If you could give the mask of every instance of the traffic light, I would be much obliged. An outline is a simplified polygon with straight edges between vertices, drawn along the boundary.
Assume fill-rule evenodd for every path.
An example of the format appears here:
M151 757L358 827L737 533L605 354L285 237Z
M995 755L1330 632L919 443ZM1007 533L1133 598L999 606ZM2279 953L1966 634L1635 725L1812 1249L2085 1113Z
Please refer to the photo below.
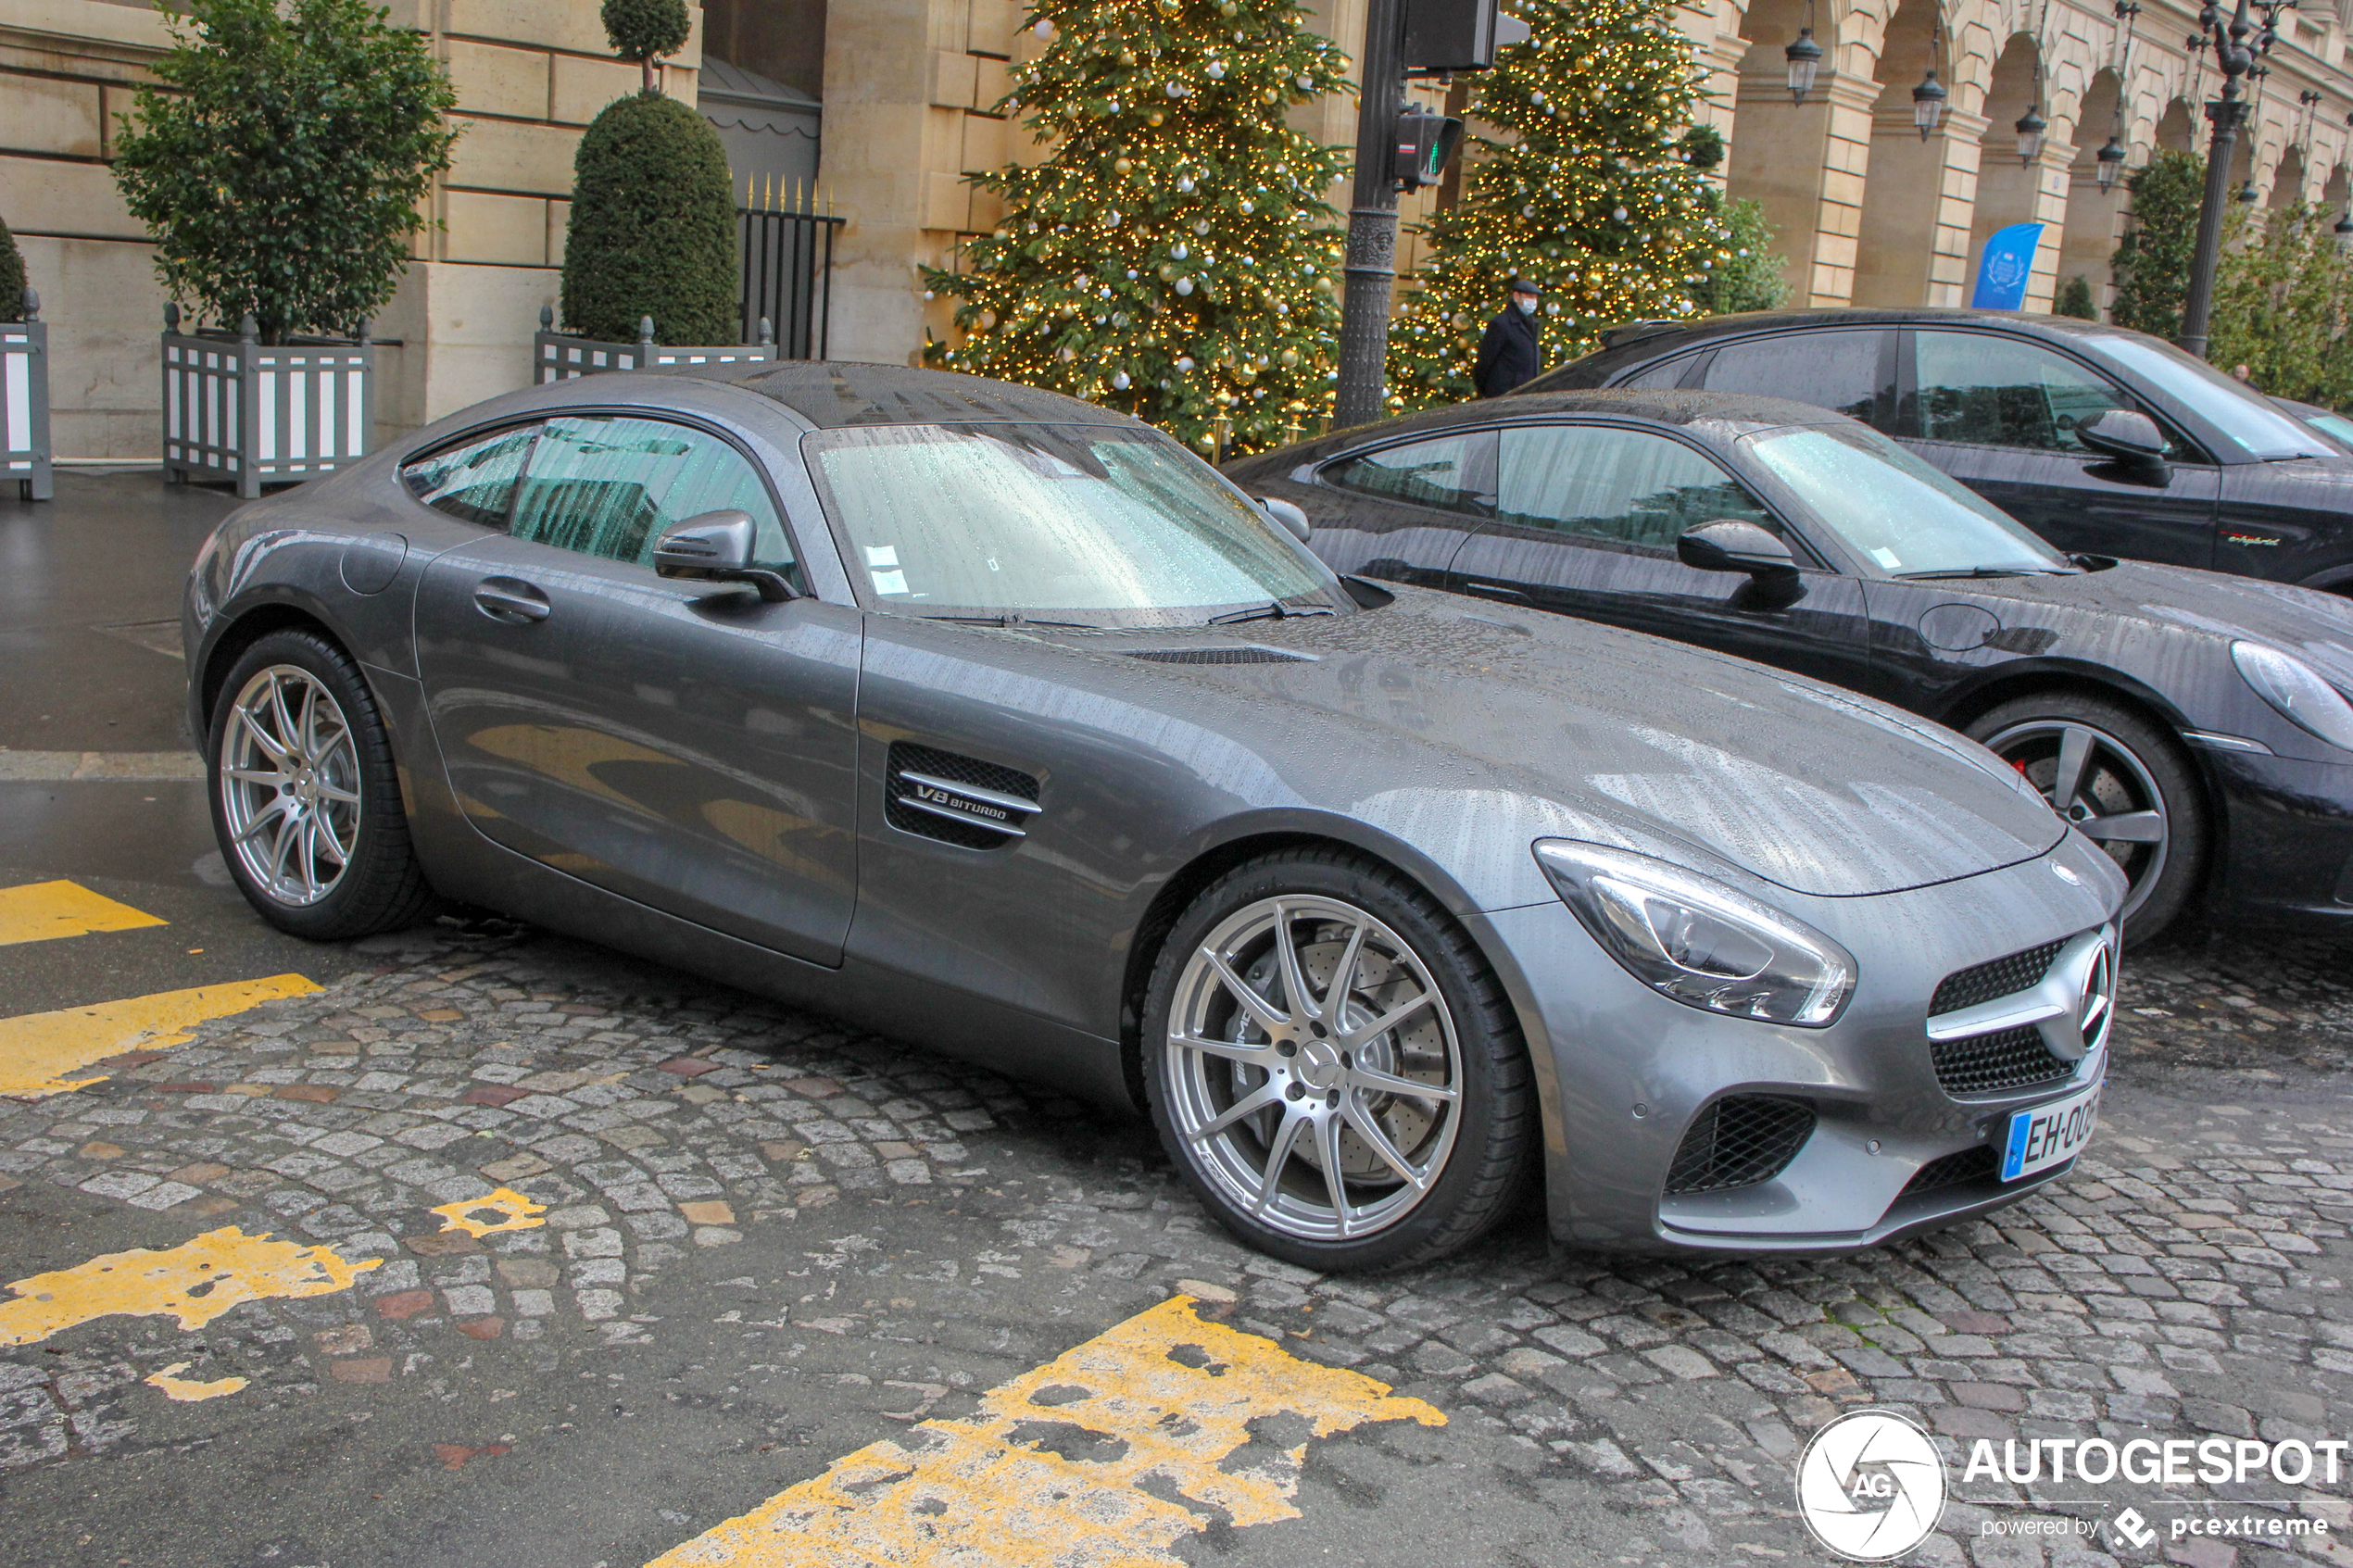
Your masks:
M1410 104L1397 116L1391 172L1401 189L1408 191L1437 183L1457 150L1464 132L1464 121L1458 118L1440 116Z
M1530 33L1526 22L1499 13L1498 0L1403 0L1403 69L1407 76L1491 69L1497 48L1529 40Z

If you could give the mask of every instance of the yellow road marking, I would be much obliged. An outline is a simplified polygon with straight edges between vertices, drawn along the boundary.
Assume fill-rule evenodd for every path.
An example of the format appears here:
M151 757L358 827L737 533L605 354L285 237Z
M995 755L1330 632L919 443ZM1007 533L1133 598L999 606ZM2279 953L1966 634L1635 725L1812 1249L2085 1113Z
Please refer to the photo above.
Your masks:
M545 1224L545 1220L534 1217L545 1213L545 1207L509 1188L502 1186L480 1198L436 1206L429 1211L445 1217L442 1231L462 1230L477 1238L493 1233L535 1228ZM494 1223L485 1223L472 1216L486 1210L504 1216Z
M1286 1411L1306 1420L1318 1438L1370 1423L1405 1419L1442 1426L1444 1414L1359 1374L1297 1360L1270 1340L1198 1319L1191 1297L1178 1296L986 1394L972 1418L921 1422L903 1439L880 1441L834 1462L824 1473L665 1553L648 1568L837 1568L848 1563L939 1568L1053 1563L1058 1568L1181 1568L1170 1547L1225 1514L1236 1527L1291 1519L1305 1443L1237 1469L1224 1468L1228 1456L1252 1440L1247 1423Z
M165 925L166 922L65 880L0 888L0 946L82 935L87 934Z
M202 1235L169 1250L136 1249L96 1257L82 1264L12 1282L16 1298L0 1302L0 1348L35 1343L65 1329L107 1315L174 1315L182 1330L198 1328L245 1301L317 1296L348 1288L359 1274L379 1267L381 1259L347 1263L329 1248L272 1240L269 1233L249 1236L233 1225Z
M245 1387L249 1380L242 1376L233 1376L212 1381L200 1381L182 1378L177 1375L191 1364L181 1361L160 1370L143 1380L175 1401L196 1402L235 1393Z
M288 973L264 979L159 993L93 1006L0 1019L0 1095L31 1098L69 1091L107 1078L105 1073L79 1073L94 1062L134 1049L163 1049L182 1043L196 1025L210 1020L241 1012L267 1000L316 992L322 988L303 976Z

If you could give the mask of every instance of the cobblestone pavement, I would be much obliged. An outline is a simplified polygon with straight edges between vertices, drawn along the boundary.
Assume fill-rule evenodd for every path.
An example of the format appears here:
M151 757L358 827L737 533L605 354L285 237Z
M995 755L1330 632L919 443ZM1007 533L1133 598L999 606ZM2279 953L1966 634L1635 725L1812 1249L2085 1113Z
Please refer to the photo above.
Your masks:
M348 1290L244 1304L185 1334L159 1317L103 1317L0 1354L0 1559L14 1564L639 1564L920 1418L967 1415L983 1391L1180 1292L1211 1318L1430 1402L1447 1424L1373 1424L1308 1449L1293 1521L1207 1530L1175 1549L1195 1562L1667 1563L1823 1561L1792 1506L1796 1450L1826 1419L1866 1404L1908 1412L1946 1442L1957 1500L1914 1562L1995 1565L2342 1561L2353 1481L2158 1488L1960 1479L1969 1439L2353 1436L2351 981L2343 947L2248 940L2156 955L2130 966L2105 1131L2070 1179L1986 1222L1843 1261L1692 1264L1551 1251L1532 1211L1470 1256L1412 1274L1325 1278L1242 1251L1207 1222L1136 1123L600 950L495 924L443 924L359 945L365 966L325 989L201 1027L189 1043L73 1093L0 1105L0 1261L11 1279L235 1224L377 1261ZM2268 1544L2170 1537L2168 1521L2220 1512L2327 1521L2330 1532ZM472 1236L431 1210L501 1187L544 1206L544 1225ZM145 1381L247 1379L235 1396L182 1404ZM2085 1520L2091 1534L2058 1537L1987 1533L2019 1518ZM2129 1502L2159 1532L2136 1549L2108 1523Z

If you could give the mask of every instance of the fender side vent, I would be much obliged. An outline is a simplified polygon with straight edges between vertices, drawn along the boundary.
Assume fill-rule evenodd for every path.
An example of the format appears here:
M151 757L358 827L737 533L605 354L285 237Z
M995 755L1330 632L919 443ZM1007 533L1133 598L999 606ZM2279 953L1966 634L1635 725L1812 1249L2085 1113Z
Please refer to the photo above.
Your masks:
M1194 647L1133 650L1127 657L1162 663L1198 665L1240 665L1315 661L1313 656L1257 646L1200 648Z
M1038 811L1039 782L1031 775L979 759L906 742L893 742L887 756L885 818L891 828L970 849L989 850L1018 843L1026 834L1026 825Z
M1668 1195L1699 1193L1755 1185L1780 1175L1807 1141L1817 1123L1813 1110L1802 1102L1773 1096L1735 1095L1712 1102L1695 1118L1675 1154L1664 1188Z

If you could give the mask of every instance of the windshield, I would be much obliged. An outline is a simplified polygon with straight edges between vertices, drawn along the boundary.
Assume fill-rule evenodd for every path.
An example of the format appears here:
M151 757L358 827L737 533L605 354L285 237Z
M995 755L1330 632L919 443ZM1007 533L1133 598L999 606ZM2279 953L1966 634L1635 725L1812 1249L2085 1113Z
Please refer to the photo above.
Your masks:
M2305 422L2333 438L2349 450L2353 450L2353 420L2334 412L2317 412L2303 416Z
M2305 426L2232 377L2167 344L2140 336L2086 334L2075 340L2088 352L2120 369L2141 377L2208 421L2244 453L2259 459L2325 455L2330 448Z
M1340 607L1329 572L1202 465L1159 433L1120 427L983 424L852 428L812 434L803 441L824 503L863 592L875 608L933 617L1062 619L1094 625L1199 622L1203 612L1297 601L1316 611Z
M1881 434L1859 425L1791 426L1743 437L1741 444L1768 474L1780 481L1821 524L1858 556L1894 576L2070 571L2065 558L2002 511Z

